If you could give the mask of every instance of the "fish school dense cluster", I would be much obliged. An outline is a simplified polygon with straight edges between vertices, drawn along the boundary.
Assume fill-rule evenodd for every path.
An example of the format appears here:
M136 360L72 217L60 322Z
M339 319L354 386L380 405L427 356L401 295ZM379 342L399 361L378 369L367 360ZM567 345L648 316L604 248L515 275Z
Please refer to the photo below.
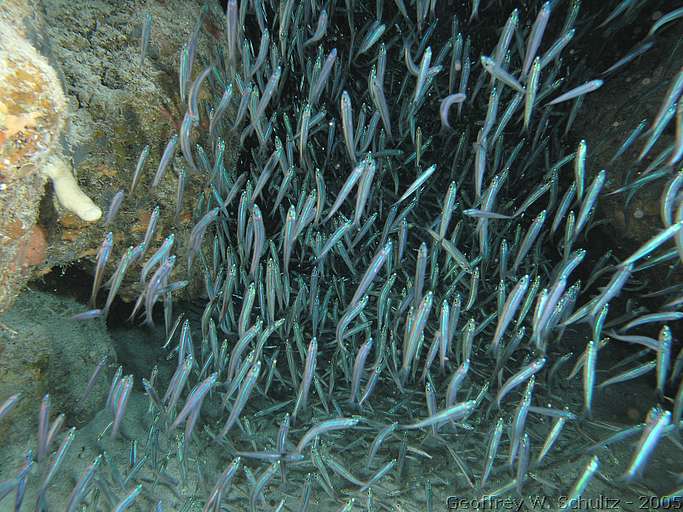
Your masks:
M18 508L55 511L53 489L69 487L66 511L87 510L442 510L447 495L520 496L551 487L569 510L609 465L619 471L613 487L635 485L645 476L655 448L662 442L681 450L677 437L683 409L682 360L672 333L683 316L681 284L659 290L627 291L643 269L677 267L683 260L683 100L683 70L662 91L657 115L630 129L613 162L637 148L640 173L613 193L626 195L655 180L661 185L661 221L645 244L623 257L591 253L585 238L597 221L610 169L588 174L591 147L571 130L587 95L636 64L683 15L683 8L663 12L640 42L603 71L570 50L591 32L632 23L634 10L649 9L647 1L622 0L588 18L579 0L536 2L508 10L500 1L449 2L396 0L392 2L229 0L224 12L206 5L179 56L179 96L186 110L178 133L171 136L156 169L149 169L150 146L143 146L128 189L115 195L104 223L108 225L136 187L157 186L170 171L178 175L177 204L156 206L143 239L113 262L114 234L106 233L97 255L90 308L75 320L107 317L125 276L139 275L140 294L130 313L130 322L164 323L167 337L158 359L174 366L170 380L162 381L155 366L140 383L117 367L105 405L111 420L97 440L100 452L84 463L78 481L63 481L63 463L79 432L63 429L64 415L50 422L50 397L35 406L40 419L35 446L17 465L16 477L0 483L0 501ZM658 401L640 424L613 429L589 444L576 433L591 418L593 397L605 386L616 386L651 373ZM169 232L160 247L153 244L162 207L182 211L186 179L206 183L194 212L195 224L187 241ZM193 278L173 270L178 257L202 277L206 298L195 326L173 301ZM595 373L602 352L614 344L631 344L639 352L606 378ZM133 439L125 432L131 395L145 392L147 437ZM222 18L224 31L209 55L197 54L204 16ZM578 470L570 480L553 486L544 470L557 457L575 459ZM565 403L552 388L559 378L573 384L582 403ZM623 297L639 293L657 298L660 307L650 310L624 305ZM153 35L154 18L145 15L139 49L141 66ZM83 396L108 374L105 359L94 370ZM17 394L0 406L0 422L11 422ZM226 168L224 156L231 143L240 154L235 168ZM629 446L629 459L619 461L608 453L616 444ZM578 353L565 348L568 331L581 336ZM446 459L449 472L430 472L431 459ZM662 146L660 136L674 125L675 143ZM126 449L130 459L122 466L110 454ZM670 474L672 498L682 483Z

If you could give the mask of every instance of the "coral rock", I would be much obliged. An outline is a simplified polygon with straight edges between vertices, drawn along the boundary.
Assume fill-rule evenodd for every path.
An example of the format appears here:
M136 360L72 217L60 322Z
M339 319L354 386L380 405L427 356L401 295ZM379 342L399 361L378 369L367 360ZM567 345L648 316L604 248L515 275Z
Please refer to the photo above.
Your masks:
M0 91L0 312L8 307L30 276L30 265L43 262L46 248L45 232L36 233L35 229L40 201L44 191L46 178L42 172L42 167L49 155L57 149L59 136L64 124L65 101L58 78L53 68L13 26L0 18L0 32L3 36L0 40L0 83L4 84Z

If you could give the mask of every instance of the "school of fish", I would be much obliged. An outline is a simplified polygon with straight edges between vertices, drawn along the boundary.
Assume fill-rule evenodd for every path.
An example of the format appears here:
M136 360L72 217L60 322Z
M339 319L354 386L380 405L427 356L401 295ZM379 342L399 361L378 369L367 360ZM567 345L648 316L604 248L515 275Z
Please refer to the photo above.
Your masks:
M677 438L683 415L683 350L675 354L683 311L683 285L633 291L637 273L655 267L674 268L683 261L683 67L659 93L661 109L630 132L612 161L637 148L639 167L651 167L611 193L627 195L656 179L661 187L661 223L643 245L622 257L592 253L586 238L597 222L611 169L590 172L590 147L571 131L585 98L657 45L660 34L680 25L683 7L661 13L643 40L602 73L588 74L596 65L576 65L569 51L592 31L625 23L633 9L648 9L648 0L609 1L597 17L583 18L581 0L539 2L506 11L506 2L479 0L471 2L404 1L228 0L225 12L205 6L179 58L179 96L185 109L178 133L171 136L155 171L145 169L151 146L145 145L131 174L129 193L147 183L156 187L171 170L178 176L177 204L156 206L140 244L125 251L119 262L110 261L115 234L107 232L98 251L89 309L73 319L107 318L125 276L139 273L140 298L130 307L130 322L162 323L167 337L157 359L174 367L165 382L156 366L141 382L117 367L104 408L111 420L98 439L101 452L83 464L79 480L60 483L60 470L79 431L63 429L64 415L52 420L49 394L38 405L37 445L17 464L16 477L0 482L0 506L51 511L51 490L68 486L67 512L86 510L293 510L443 510L440 495L522 496L548 484L544 469L554 457L574 459L579 475L555 491L567 498L557 509L571 509L605 467L614 465L622 475L610 483L627 487L643 479L656 447L664 441L681 450ZM594 396L607 386L615 386L651 374L658 403L639 424L560 450L564 437L592 420ZM169 232L158 247L153 246L161 208L181 214L187 179L206 183L194 212L195 225L186 241ZM178 257L203 281L202 315L174 311L174 297L193 280L173 269ZM639 350L618 371L597 375L601 351L625 343ZM196 52L205 15L223 18L223 37L210 56ZM145 392L145 439L131 439L126 432L132 395ZM572 383L581 397L581 406L558 399L557 380ZM144 15L139 62L144 65L154 20ZM0 422L10 421L20 394L0 398ZM107 373L109 361L101 360L83 392L84 400ZM226 141L234 141L240 154L235 168L225 168ZM630 443L630 459L618 461L608 451L616 443ZM127 204L124 190L111 203L104 226ZM642 294L661 304L648 310L624 299ZM430 460L449 459L451 473L429 473ZM683 480L671 476L671 497L681 496ZM129 450L127 465L116 464L112 451ZM662 145L662 134L674 127L674 144ZM566 349L570 336L582 344L577 354ZM490 24L496 15L506 21L498 30Z

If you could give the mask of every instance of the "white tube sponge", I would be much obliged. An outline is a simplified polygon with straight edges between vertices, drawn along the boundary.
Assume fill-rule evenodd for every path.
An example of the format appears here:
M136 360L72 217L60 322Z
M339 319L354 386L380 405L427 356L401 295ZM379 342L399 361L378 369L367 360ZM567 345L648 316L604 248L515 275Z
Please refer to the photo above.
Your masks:
M66 209L72 212L84 221L91 222L98 220L102 215L102 211L79 187L67 164L62 159L57 156L51 156L44 166L43 171L52 181L56 196L60 204Z

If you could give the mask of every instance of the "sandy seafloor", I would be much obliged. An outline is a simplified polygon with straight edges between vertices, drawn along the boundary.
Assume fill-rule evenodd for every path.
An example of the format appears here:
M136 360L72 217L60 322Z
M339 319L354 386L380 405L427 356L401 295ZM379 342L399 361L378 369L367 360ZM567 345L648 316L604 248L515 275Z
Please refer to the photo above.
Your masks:
M492 476L484 489L478 487L485 455L485 443L497 417L494 410L486 424L469 423L473 432L441 430L447 446L426 430L410 438L403 475L394 470L378 484L376 495L395 510L427 511L425 484L428 479L433 489L433 510L474 510L554 510L559 496L566 494L589 459L584 449L617 430L642 421L655 402L653 381L645 377L596 391L593 418L567 423L555 447L540 465L532 466L521 496L514 488L494 498L491 493L512 481L515 472L505 465L508 453L505 433ZM125 305L109 319L108 329L119 361L108 366L106 378L110 379L118 363L135 378L135 390L129 402L121 437L112 441L109 435L100 436L112 419L109 411L102 410L90 421L79 428L64 465L47 491L49 510L64 510L68 496L84 468L103 450L116 462L120 475L115 475L106 463L101 467L113 480L126 478L131 439L138 440L139 458L145 453L151 416L147 414L150 403L142 388L141 378L148 378L152 367L158 363L162 391L175 367L175 360L166 358L170 351L160 349L166 339L162 327L142 328L120 321L130 306ZM647 510L663 504L675 509L680 506L678 501L663 503L657 497L667 495L682 485L679 479L683 469L678 435L663 440L657 448L641 481L625 484L619 481L637 445L638 437L596 451L602 466L586 492L581 510ZM234 457L233 446L208 442L207 429L213 429L211 405L204 403L202 419L190 450L183 475L175 455L177 451L170 446L166 473L179 482L175 488L163 482L154 483L150 473L141 472L141 481L150 494L142 493L132 510L152 510L156 499L164 501L164 510L200 510L217 477ZM392 422L380 413L393 408L417 418L424 414L424 394L414 391L400 396L392 386L377 389L371 403L373 411L363 410L364 423L358 428L373 431L359 437L359 430L325 435L324 444L354 475L364 481L399 453L402 437L397 433L381 448L370 472L365 469L369 444L382 424ZM242 416L249 418L249 433L233 428L228 439L242 450L273 448L282 415L293 408L292 397L284 396L281 410L264 415L271 404L259 396L253 396ZM267 488L265 500L257 505L257 510L273 510L284 497L287 510L298 510L303 478L315 469L308 456L303 462L288 466L286 484L276 477ZM580 413L583 407L581 376L566 380L574 360L558 372L555 382L549 383L549 402L541 404ZM337 510L357 488L332 473L331 478L339 500L335 503L315 483L310 510ZM35 449L35 433L25 446L0 446L0 481L11 477L20 469L26 447ZM614 343L599 352L598 381L624 370L610 368L635 351ZM241 469L223 505L223 510L249 510L250 485ZM534 460L552 424L552 419L530 413L527 425ZM22 510L32 510L35 505L35 491L46 466L35 464ZM567 330L561 343L581 354L587 333ZM289 440L296 443L311 423L311 417L304 426L293 426ZM250 460L242 463L258 476L269 464ZM11 310L0 318L4 325L18 331L26 327L13 322ZM330 417L322 412L315 390L311 394L313 416ZM14 510L13 494L0 503L0 511ZM194 306L186 312L195 327L200 323ZM358 497L354 510L366 510L365 497ZM98 507L86 510L110 510L102 496ZM34 294L35 308L45 307L39 294ZM126 492L113 488L112 493L120 499ZM67 331L70 321L66 317L62 324ZM175 305L175 313L183 311L183 305ZM277 381L269 394L277 395ZM134 486L125 481L128 492ZM12 421L11 413L2 421Z

